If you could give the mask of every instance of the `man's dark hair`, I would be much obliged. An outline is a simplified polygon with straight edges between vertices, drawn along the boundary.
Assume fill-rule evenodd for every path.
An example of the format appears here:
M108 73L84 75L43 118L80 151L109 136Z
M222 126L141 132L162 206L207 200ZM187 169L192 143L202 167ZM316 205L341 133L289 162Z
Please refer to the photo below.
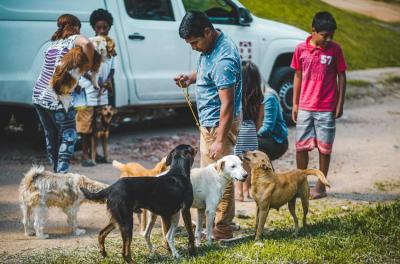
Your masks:
M314 17L312 22L312 26L315 30L316 32L327 31L335 31L337 27L336 21L335 20L331 13L324 11L322 12L320 12L316 13Z
M105 21L109 24L110 28L113 24L113 18L112 16L107 10L103 9L98 9L94 11L93 11L91 15L90 16L90 23L93 29L95 28L95 25L97 21L101 21L101 20Z
M196 11L190 11L185 14L185 15L182 20L179 29L179 34L182 39L186 39L190 37L203 37L204 35L204 29L208 27L212 29L214 29L214 28L208 17L204 12Z

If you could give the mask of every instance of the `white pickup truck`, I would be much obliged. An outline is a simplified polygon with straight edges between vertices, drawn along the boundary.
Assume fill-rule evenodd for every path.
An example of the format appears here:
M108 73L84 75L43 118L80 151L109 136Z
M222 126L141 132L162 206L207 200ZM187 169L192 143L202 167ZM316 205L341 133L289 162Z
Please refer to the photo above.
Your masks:
M234 40L240 51L243 60L251 60L258 65L265 82L278 91L284 111L289 116L291 111L293 72L289 66L295 46L306 38L307 33L295 27L257 17L251 14L242 4L234 0L92 0L88 1L76 0L0 0L0 48L1 52L0 75L0 129L8 122L13 114L16 120L23 123L26 128L34 128L37 123L31 100L33 86L42 66L45 50L56 27L56 20L62 13L70 13L79 17L82 22L81 34L92 37L94 33L89 23L89 17L92 11L98 8L105 8L114 16L114 24L109 34L117 43L118 62L115 77L115 95L112 103L117 107L129 106L135 108L174 107L185 106L185 101L181 90L176 87L172 79L176 74L194 71L198 55L179 37L178 30L180 22L185 13L190 10L198 10L206 12L215 26L223 31Z

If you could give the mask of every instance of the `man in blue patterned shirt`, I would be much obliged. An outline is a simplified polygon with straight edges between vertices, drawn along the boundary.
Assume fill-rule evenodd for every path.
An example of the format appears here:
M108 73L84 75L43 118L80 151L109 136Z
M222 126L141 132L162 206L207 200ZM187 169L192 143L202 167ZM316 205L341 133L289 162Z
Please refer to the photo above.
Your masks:
M180 25L179 32L181 38L191 45L192 49L201 52L198 62L197 71L190 74L181 74L174 79L178 85L186 87L194 83L196 84L196 101L201 127L200 144L201 166L204 167L226 155L233 154L233 148L235 144L240 122L242 85L240 56L238 50L233 41L222 32L214 28L204 12L191 11L185 15ZM217 210L213 234L215 239L228 239L233 237L233 219L235 212L233 183L229 183Z

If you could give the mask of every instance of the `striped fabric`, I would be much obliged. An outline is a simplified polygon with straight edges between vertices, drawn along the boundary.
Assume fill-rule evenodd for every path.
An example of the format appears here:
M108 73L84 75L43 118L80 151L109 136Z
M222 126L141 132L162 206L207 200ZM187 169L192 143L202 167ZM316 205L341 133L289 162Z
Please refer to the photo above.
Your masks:
M334 112L321 112L313 111L299 110L297 119L296 128L296 151L310 151L316 147L318 148L319 152L326 155L331 154L334 140L335 136L335 119Z
M50 88L49 84L52 76L58 63L69 50L74 47L75 39L78 35L72 35L70 37L51 42L50 46L48 48L45 53L45 60L43 65L42 70L34 86L32 99L33 103L41 106L47 109L52 110L62 109L63 107L53 89Z
M250 151L257 150L258 148L258 140L257 136L256 127L253 121L251 120L243 120L241 125L234 150L234 154L236 155L240 155L241 154L245 151Z

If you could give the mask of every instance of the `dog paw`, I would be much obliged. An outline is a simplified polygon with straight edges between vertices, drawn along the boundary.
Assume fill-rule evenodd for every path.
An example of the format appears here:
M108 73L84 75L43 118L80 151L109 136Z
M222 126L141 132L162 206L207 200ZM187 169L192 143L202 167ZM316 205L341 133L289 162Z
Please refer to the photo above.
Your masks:
M34 236L35 235L35 231L33 230L27 230L29 231L25 231L25 235L28 236Z
M200 247L201 243L200 241L196 241L195 244L196 247Z
M49 235L47 234L41 234L37 235L37 238L42 239L48 239L49 237Z
M77 228L74 232L75 235L78 236L82 235L86 233L86 230L85 229L81 229Z
M108 255L106 251L100 251L100 255L101 254L103 258L106 258Z

